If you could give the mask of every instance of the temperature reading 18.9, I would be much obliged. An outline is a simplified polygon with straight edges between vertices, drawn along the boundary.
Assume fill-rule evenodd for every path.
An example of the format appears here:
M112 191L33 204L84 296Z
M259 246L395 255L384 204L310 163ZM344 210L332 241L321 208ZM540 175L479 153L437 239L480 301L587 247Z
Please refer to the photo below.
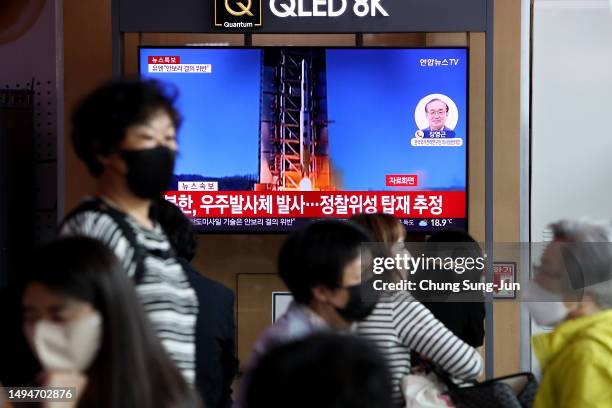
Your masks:
M431 221L431 225L435 227L444 227L449 225L452 224L452 220L444 219L434 219L432 220Z

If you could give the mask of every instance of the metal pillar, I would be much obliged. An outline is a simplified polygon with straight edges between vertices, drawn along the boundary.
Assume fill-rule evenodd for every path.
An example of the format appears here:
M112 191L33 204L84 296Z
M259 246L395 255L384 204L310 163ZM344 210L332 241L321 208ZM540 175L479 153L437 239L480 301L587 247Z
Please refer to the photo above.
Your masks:
M487 265L486 282L493 282L493 262L494 256L493 252L494 232L493 196L494 178L493 119L493 98L494 56L493 52L494 48L494 0L488 0L487 5L486 57L485 80L485 245L487 256ZM494 374L494 348L493 295L489 293L486 297L485 309L486 313L485 329L486 365L486 378L492 378Z

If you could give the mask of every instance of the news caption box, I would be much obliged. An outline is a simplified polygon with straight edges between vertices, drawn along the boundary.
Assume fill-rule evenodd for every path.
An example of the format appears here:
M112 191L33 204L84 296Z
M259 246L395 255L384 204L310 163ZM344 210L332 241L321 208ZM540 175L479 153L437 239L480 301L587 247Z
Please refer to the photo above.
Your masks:
M305 192L259 192L169 191L164 194L165 199L180 207L187 216L199 218L232 218L243 217L276 218L280 217L303 218L348 218L356 214L367 213L386 213L401 218L463 218L466 214L465 191L423 192L323 192L319 191Z

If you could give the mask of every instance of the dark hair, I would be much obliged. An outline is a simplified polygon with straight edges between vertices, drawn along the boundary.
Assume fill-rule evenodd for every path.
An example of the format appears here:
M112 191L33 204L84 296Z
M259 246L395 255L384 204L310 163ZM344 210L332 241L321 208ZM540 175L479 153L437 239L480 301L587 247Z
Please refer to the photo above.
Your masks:
M179 257L183 258L190 261L194 258L197 246L197 238L191 222L184 214L179 207L161 197L152 209L153 214L164 230L170 243Z
M434 233L428 237L427 242L446 243L476 243L475 239L468 233L466 231L458 229L446 229Z
M54 291L90 303L101 315L103 322L103 332L100 350L87 371L88 384L79 402L79 407L114 407L118 408L153 407L190 407L199 406L197 398L188 387L178 370L167 355L144 314L133 287L114 254L99 241L83 237L74 237L57 240L40 248L33 257L34 262L25 283L37 282Z
M320 284L332 289L341 287L344 268L353 260L360 255L360 247L362 243L370 243L371 239L367 232L357 225L349 221L325 220L314 222L290 235L281 248L278 260L278 271L281 278L290 291L297 302L307 304L312 298L312 288Z
M470 234L463 230L457 229L446 229L432 234L427 240L428 246L433 251L441 249L447 252L450 250L450 255L453 257L466 257L475 258L483 256L482 251L475 239ZM463 277L465 278L479 280L481 275L478 271L476 274L466 272ZM442 244L442 247L436 244Z
M439 101L445 104L446 108L446 112L450 111L449 110L449 107L447 103L444 101L438 98L434 98L430 100L425 104L425 112L428 113L427 110L428 105L432 103L432 102Z
M142 123L160 110L165 111L170 117L176 129L180 124L180 116L174 106L177 94L176 90L152 80L120 80L106 83L89 94L75 109L72 116L72 138L73 146L77 155L86 165L93 176L99 176L104 168L103 164L98 160L98 156L106 156L117 151L129 127Z
M463 230L457 229L446 229L435 233L427 238L425 250L428 256L460 258L470 258L475 259L483 256L482 250L472 236ZM473 283L480 282L482 276L482 271L476 268L471 270L467 270L462 274L458 274L453 271L442 268L425 274L420 270L414 275L418 278L428 279L438 282L451 282L468 280ZM412 292L416 298L422 301L443 300L451 294L446 291L438 291L422 292L417 290ZM457 295L453 295L454 299L461 298L465 300L481 301L482 297L482 291L462 291Z
M307 338L275 348L263 356L253 371L245 393L246 408L278 408L282 407L303 408L387 408L393 406L390 376L383 357L377 352L373 345L354 336L333 334L317 334Z

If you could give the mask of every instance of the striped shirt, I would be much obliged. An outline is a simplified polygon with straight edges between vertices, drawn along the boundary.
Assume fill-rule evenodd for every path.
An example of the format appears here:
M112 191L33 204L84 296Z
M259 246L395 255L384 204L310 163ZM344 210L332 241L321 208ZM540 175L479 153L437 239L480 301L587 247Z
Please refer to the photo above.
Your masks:
M125 219L127 227L131 228L136 241L140 247L140 257L136 256L136 250L125 233L114 219L105 212L87 210L70 215L64 222L60 235L67 236L86 236L100 240L113 250L130 277L134 279L138 268L142 271L142 275L135 283L136 291L147 315L162 344L189 384L193 384L195 379L195 327L198 310L198 303L196 295L190 284L182 267L177 260L166 236L157 223L152 231L142 227L128 215L120 213ZM144 264L139 267L138 262Z
M356 326L358 335L372 340L379 348L382 354L386 356L392 379L394 401L399 407L405 403L401 387L403 378L409 374L411 365L410 354L412 349L437 364L454 377L468 379L476 377L482 372L482 359L479 353L448 330L441 322L437 320L429 310L416 300L407 292L396 292L384 294L371 315Z

